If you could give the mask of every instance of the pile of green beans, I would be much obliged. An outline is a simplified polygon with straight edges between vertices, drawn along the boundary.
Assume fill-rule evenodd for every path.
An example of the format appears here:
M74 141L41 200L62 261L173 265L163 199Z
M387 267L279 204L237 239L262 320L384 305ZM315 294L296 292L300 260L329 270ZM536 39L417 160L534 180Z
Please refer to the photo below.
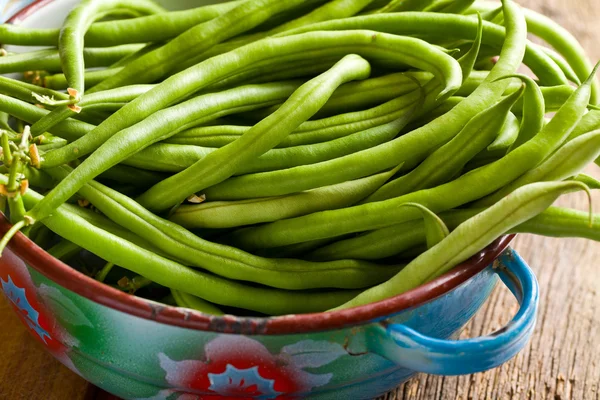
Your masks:
M505 234L518 232L600 240L600 215L550 206L561 194L600 188L600 182L582 171L600 157L600 112L595 105L599 91L595 70L574 37L547 18L507 0L502 2L430 0L234 0L184 11L168 11L149 0L81 0L57 29L38 29L5 24L0 27L1 54L0 75L0 206L13 225L0 242L0 252L20 230L53 256L104 283L158 301L210 314L277 315L328 311L362 305L395 296L440 276ZM528 33L547 41L553 49L528 41ZM32 51L15 53L11 45L36 46ZM524 63L535 76L517 74Z

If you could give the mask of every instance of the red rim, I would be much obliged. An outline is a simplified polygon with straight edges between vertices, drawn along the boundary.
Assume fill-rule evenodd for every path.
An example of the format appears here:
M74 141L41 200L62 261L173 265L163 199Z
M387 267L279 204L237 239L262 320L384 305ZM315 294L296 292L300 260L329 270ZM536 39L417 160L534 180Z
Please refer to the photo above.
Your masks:
M423 304L443 295L454 289L482 271L507 248L515 235L504 236L498 239L485 249L440 278L413 290L389 299L359 307L333 312L262 318L242 318L233 316L215 317L191 310L177 308L163 305L124 293L101 283L79 272L51 256L19 232L13 239L6 250L12 251L32 268L61 286L81 296L101 305L138 317L166 324L195 330L231 333L272 335L324 331L368 323L374 320L383 319L407 309ZM14 16L9 22L20 22L54 0L39 0L26 7ZM0 219L0 233L4 234L11 228L10 224L3 215Z

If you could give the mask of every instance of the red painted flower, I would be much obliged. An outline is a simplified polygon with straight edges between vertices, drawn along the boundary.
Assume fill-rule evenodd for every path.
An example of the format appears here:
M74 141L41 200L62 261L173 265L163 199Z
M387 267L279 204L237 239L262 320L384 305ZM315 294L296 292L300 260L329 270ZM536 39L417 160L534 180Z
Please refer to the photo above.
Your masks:
M204 360L194 360L174 361L164 354L159 354L161 367L167 372L167 380L174 388L186 390L195 394L205 393L202 399L222 398L251 399L285 399L290 395L310 392L313 388L325 385L332 379L332 374L314 374L304 371L304 368L317 368L330 363L341 356L347 354L341 345L324 341L305 340L283 347L278 355L271 354L264 345L257 341L243 336L222 335L205 345Z

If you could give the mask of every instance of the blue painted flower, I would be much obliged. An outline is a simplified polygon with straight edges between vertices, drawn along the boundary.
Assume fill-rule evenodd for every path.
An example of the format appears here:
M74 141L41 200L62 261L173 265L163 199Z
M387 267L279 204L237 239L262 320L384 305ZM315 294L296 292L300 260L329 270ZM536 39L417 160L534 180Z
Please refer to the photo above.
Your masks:
M208 389L224 396L233 396L241 394L248 395L258 399L274 399L282 392L277 392L274 388L275 381L272 379L264 379L259 373L258 366L246 369L240 369L228 364L225 371L220 374L215 374L209 373L208 377L211 385Z
M27 298L25 289L15 285L10 275L8 275L8 283L1 278L0 281L2 289L7 297L13 304L29 327L31 329L36 333L45 344L48 344L47 339L51 338L49 334L40 324L39 318L40 316L39 312L33 308Z

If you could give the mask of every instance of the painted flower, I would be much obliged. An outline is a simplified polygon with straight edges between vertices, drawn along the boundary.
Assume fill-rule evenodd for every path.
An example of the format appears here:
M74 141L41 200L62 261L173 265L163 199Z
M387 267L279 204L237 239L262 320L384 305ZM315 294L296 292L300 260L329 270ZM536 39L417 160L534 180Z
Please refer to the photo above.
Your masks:
M307 372L304 368L318 368L330 363L347 353L341 345L332 342L307 340L283 347L278 355L271 354L264 345L253 339L241 336L221 335L207 344L204 350L204 359L176 361L161 353L159 357L161 367L165 370L168 383L179 390L188 390L193 393L187 394L171 391L161 393L156 399L165 398L174 393L180 393L178 400L198 398L194 393L205 393L201 399L222 398L249 399L279 399L290 398L289 394L307 393L318 387L328 384L333 377L332 373L316 374Z
M39 341L48 351L73 371L78 372L67 355L67 344L72 344L74 339L59 326L53 316L53 315L37 297L38 292L43 288L37 289L25 264L12 253L6 251L0 264L0 287L16 313L35 339Z

